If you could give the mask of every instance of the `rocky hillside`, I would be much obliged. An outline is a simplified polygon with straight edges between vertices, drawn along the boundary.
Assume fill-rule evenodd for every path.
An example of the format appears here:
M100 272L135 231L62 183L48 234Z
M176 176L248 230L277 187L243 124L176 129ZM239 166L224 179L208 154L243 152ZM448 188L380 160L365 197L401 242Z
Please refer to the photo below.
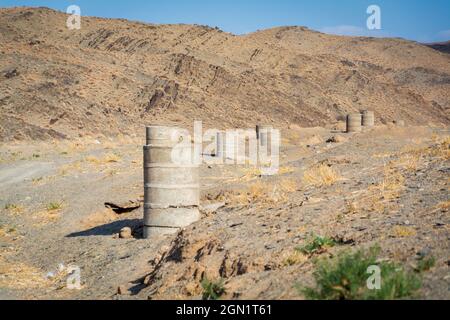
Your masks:
M450 41L446 41L448 42L443 42L427 44L427 46L428 46L436 50L446 53L450 54Z
M58 138L62 137L73 138L86 135L135 135L143 124L162 123L191 124L194 119L219 127L252 126L257 122L271 122L282 127L292 124L313 126L336 122L348 112L372 108L384 123L400 118L411 124L450 124L450 56L414 42L397 39L382 39L325 35L302 27L282 27L238 36L205 26L191 25L154 25L121 20L104 19L83 17L81 30L69 30L66 26L67 15L45 8L14 8L0 10L0 141Z

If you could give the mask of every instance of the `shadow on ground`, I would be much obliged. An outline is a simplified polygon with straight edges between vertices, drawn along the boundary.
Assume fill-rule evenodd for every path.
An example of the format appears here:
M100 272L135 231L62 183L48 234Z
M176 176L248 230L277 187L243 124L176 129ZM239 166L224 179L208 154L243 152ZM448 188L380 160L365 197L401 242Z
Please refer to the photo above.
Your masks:
M139 234L139 230L142 229L142 219L129 219L125 220L117 221L102 225L86 230L72 233L65 237L76 237L99 236L106 236L115 234L120 232L121 229L125 227L130 227L133 231L134 234L137 230Z

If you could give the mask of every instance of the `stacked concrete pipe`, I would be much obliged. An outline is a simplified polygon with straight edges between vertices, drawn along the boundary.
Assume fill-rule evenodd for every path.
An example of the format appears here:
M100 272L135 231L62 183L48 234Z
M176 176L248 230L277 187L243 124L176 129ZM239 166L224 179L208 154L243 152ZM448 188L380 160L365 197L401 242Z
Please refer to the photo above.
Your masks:
M156 236L174 233L200 219L199 206L199 165L194 162L192 142L187 142L182 130L178 128L159 126L146 127L147 142L144 148L144 238L148 239Z

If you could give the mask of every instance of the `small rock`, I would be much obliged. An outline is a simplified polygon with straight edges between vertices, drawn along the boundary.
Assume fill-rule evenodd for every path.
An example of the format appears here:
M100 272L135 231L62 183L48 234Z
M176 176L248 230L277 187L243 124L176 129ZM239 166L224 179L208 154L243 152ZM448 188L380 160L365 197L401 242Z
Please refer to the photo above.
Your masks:
M18 68L11 68L4 71L4 76L8 79L15 77L19 75L19 73L17 69Z
M425 248L424 248L417 252L417 254L416 254L419 259L422 259L430 255L432 252L431 248L427 247Z
M121 295L125 295L129 293L129 292L126 286L124 285L120 285L117 290L117 294Z
M132 232L131 228L127 227L125 227L120 230L119 237L123 239L127 239L132 238Z
M149 285L149 284L151 280L151 277L152 276L148 275L144 278L143 284L145 285Z

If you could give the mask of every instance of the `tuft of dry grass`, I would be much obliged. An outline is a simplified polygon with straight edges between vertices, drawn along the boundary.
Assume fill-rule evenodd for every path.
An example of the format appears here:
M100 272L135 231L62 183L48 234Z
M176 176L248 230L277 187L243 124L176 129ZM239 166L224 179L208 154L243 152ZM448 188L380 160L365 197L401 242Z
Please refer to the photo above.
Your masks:
M38 288L45 287L51 283L43 276L43 272L39 269L21 262L12 262L0 257L0 287L12 289L23 289Z
M65 176L67 176L70 172L74 171L81 172L82 170L81 161L75 161L75 162L61 166L58 171L60 175Z
M4 209L10 213L13 214L22 214L25 210L23 206L21 205L10 203L9 203L5 205Z
M395 159L392 163L393 165L401 167L409 171L416 171L418 168L421 158L421 154L419 153L408 153L410 154L405 154L396 160Z
M282 166L279 168L278 175L282 175L292 173L295 171L293 167L291 167L285 166L287 167Z
M278 203L283 203L287 201L289 193L292 193L298 190L298 186L296 181L292 179L283 179L279 182L274 184L269 184L259 181L252 184L244 190L235 192L229 192L221 196L218 200L220 201L224 201L229 204L236 205L247 205L251 204L268 205L272 205Z
M308 256L297 250L292 251L294 252L289 252L288 256L282 261L283 266L291 266L300 264L305 262L308 260Z
M411 227L403 226L395 226L392 230L392 235L399 238L403 238L415 236L417 233L415 229Z
M312 185L317 187L324 186L330 186L332 185L341 179L340 175L330 167L324 164L320 164L322 165L317 165L307 169L304 173L303 178L303 182L307 185Z
M84 159L88 162L96 165L100 165L112 163L116 163L120 161L121 159L117 154L111 153L109 153L107 154L101 158L99 158L92 156L88 156Z
M346 201L345 203L346 207L345 214L347 214L352 215L357 213L358 211L358 204L355 202L350 201Z
M381 183L375 186L375 190L378 190L381 196L381 199L387 201L395 199L399 197L401 192L404 188L405 179L403 175L397 171L393 170L389 168L386 168L383 180Z
M437 208L443 210L448 210L450 207L450 200L448 201L442 202L437 205Z
M0 238L4 237L8 237L15 234L16 233L16 229L13 227L8 226L4 225L0 225Z

